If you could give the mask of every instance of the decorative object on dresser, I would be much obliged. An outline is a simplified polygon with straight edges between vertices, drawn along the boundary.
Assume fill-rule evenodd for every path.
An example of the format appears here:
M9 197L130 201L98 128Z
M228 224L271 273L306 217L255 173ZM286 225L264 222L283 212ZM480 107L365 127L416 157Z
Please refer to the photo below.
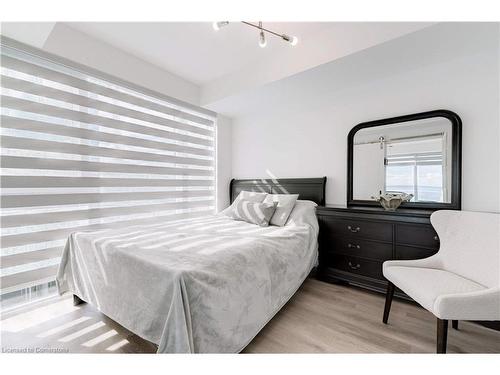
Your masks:
M454 329L458 329L458 320L472 320L491 321L500 320L500 214L475 212L441 210L431 214L431 222L441 236L441 246L437 254L424 259L386 261L383 265L383 274L389 281L383 318L383 322L387 323L395 286L401 289L422 306L437 317L437 353L446 353L448 320L452 320Z
M396 193L389 193L381 194L377 197L372 197L376 201L380 203L383 208L387 211L394 211L404 202L409 202L413 198L413 194L409 194L401 192Z

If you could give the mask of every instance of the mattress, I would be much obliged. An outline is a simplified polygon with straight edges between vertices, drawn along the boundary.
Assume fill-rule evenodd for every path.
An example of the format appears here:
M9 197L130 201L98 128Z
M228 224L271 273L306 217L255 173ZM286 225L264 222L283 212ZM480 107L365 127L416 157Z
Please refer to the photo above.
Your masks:
M72 293L98 308L103 313L137 335L158 345L158 353L235 353L241 351L292 296L307 276L317 260L317 246L318 224L313 208L302 212L283 227L262 227L229 218L221 214L207 217L171 222L160 222L148 225L106 229L89 232L77 232L69 235L57 276L58 293Z

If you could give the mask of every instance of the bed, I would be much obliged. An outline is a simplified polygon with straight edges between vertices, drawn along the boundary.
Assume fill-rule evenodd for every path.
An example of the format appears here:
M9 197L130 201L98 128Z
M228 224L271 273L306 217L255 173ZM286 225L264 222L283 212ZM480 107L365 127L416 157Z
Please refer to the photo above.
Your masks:
M87 232L76 232L69 235L57 276L58 293L72 293L78 298L95 306L103 313L137 335L156 344L160 353L239 353L295 293L317 262L318 224L312 204L295 207L285 227L261 227L241 221L236 221L222 214L199 218ZM304 179L252 180L232 180L230 189L231 201L243 190L276 193L300 194L299 199L324 204L325 177Z

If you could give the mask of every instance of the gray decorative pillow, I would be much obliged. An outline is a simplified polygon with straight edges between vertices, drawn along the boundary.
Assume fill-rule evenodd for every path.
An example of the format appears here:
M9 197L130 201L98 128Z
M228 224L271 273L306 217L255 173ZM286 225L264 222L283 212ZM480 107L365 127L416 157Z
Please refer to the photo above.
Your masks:
M229 216L236 220L239 220L258 225L263 227L269 225L269 222L274 213L276 209L277 203L257 203L249 201L242 199L234 202L232 206L233 208L231 212L228 212Z
M263 203L270 203L277 202L277 208L270 221L270 225L284 226L287 221L289 216L292 211L299 196L299 194L268 194Z

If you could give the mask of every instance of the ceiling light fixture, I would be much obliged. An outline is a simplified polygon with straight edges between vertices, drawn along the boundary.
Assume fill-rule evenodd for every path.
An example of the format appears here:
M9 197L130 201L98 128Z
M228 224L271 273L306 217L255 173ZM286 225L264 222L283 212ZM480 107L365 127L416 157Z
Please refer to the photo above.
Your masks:
M267 45L267 41L265 36L265 32L278 37L287 42L293 46L297 45L299 39L295 36L291 36L286 34L281 34L265 28L262 26L262 22L260 21L256 24L244 21L240 22L246 25L250 26L259 30L259 46L263 48ZM227 21L220 21L218 22L214 22L213 25L214 30L219 30L223 27L227 26L230 23Z

